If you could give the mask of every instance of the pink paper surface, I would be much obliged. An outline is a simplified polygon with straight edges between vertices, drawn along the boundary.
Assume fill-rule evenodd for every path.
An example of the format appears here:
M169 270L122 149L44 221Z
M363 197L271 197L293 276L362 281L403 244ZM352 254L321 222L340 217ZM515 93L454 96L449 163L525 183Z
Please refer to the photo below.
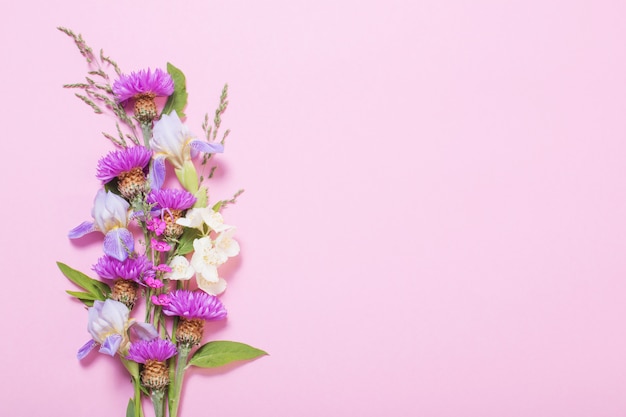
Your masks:
M270 1L256 2L224 1L166 2L159 0L93 2L64 0L49 2L16 2L0 16L3 136L0 168L3 266L0 416L123 416L132 389L124 370L115 360L96 353L79 363L75 351L88 339L86 311L63 292L72 287L54 266L57 260L87 272L101 253L101 237L69 242L67 231L88 218L98 183L94 176L97 159L113 148L100 132L115 132L113 117L95 115L61 84L79 81L87 68L70 39L54 29L64 25L81 33L93 48L102 48L127 71L173 63L185 72L190 94L186 121L198 135L205 112L214 112L223 83L230 84L230 104L222 126L233 129L210 194L216 200L245 187L240 203L224 212L227 222L237 226L242 253L224 272L230 287L222 297L231 315L225 324L209 325L210 338L243 341L268 351L271 356L218 371L193 371L185 383L182 416L235 416L615 417L626 415L626 49L626 3L614 1Z

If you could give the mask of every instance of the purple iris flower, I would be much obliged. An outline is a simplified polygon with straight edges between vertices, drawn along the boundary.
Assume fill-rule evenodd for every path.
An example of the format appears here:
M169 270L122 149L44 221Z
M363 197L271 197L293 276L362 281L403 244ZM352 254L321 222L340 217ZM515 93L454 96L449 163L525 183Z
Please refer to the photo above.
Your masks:
M120 350L125 352L131 340L151 340L158 337L158 333L154 327L150 324L137 322L129 318L129 310L127 306L120 302L108 299L104 301L96 300L93 306L88 309L88 330L93 338L80 348L77 355L78 359L82 359L93 349L99 345L100 347L99 352L113 356Z
M150 146L154 151L154 159L153 170L151 174L151 181L152 189L158 189L162 186L165 176L165 159L169 160L176 170L182 170L185 163L191 163L191 159L200 152L205 153L221 153L224 149L222 144L209 142L197 139L194 134L190 132L187 126L181 122L175 111L170 114L163 114L159 120L154 124L153 136L150 142Z
M92 211L93 222L84 222L71 230L68 234L69 239L76 239L95 231L100 231L105 235L104 242L104 253L123 262L134 249L134 237L127 228L129 220L129 213L128 215L129 204L125 199L111 192L100 189L94 200L94 205Z

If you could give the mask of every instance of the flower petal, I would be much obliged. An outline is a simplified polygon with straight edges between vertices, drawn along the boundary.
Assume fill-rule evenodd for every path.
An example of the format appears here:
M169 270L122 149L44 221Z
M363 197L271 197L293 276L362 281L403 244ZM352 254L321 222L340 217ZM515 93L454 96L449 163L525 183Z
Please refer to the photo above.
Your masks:
M228 257L233 257L238 255L240 251L240 247L237 241L232 238L236 230L234 227L219 234L215 241L215 246L217 251L224 255Z
M198 140L194 140L190 142L190 146L193 150L197 152L208 153L223 153L224 149L223 145L219 143L215 143Z
M205 280L203 276L197 275L197 280L198 288L211 295L216 296L224 292L227 286L227 282L223 278L219 278L217 282L213 282Z
M96 226L94 222L86 221L75 227L69 231L68 236L70 239L74 239L79 238L89 233L93 232L97 230Z
M100 189L96 195L92 211L92 216L96 225L98 230L105 234L109 231L119 227L126 227L128 220L128 210L130 206L128 202L124 198L104 189Z
M179 218L176 223L185 227L196 228L202 230L203 226L203 214L202 214L204 210L212 210L209 208L192 208L187 211L185 218Z
M100 312L100 318L106 321L109 326L109 332L114 331L115 333L122 334L125 330L126 325L129 319L130 312L127 306L121 302L110 299L107 299L104 303Z
M99 350L100 353L104 353L113 356L117 353L123 338L121 334L114 334L107 337Z
M158 337L158 333L152 324L141 322L134 322L129 329L130 339L132 343L133 343L139 340L151 340Z
M130 231L124 228L119 228L109 231L106 235L104 241L104 253L120 261L123 261L127 259L129 253L134 250L134 238Z
M171 260L169 265L171 269L171 271L165 274L163 278L174 280L188 280L194 275L195 271L187 259L183 256L178 255L180 256L176 256Z
M96 343L93 339L91 339L81 347L78 351L77 355L77 359L80 360L87 356L89 352L95 348L97 344Z
M149 174L149 178L150 184L152 190L160 189L163 185L166 173L165 160L165 156L158 156L153 159L153 163L150 170Z
M228 225L224 224L223 217L221 213L217 211L217 212L212 209L207 208L207 210L202 211L202 217L204 222L213 230L219 233L233 228L233 226Z

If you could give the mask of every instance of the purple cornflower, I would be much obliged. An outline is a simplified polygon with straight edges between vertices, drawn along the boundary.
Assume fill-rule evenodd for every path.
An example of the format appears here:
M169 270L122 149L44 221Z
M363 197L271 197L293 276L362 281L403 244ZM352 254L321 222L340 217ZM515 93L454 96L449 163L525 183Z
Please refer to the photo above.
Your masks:
M123 104L128 100L142 95L163 96L168 96L172 94L174 90L174 83L170 75L166 72L158 68L153 71L149 68L146 70L141 70L137 72L132 72L128 75L122 75L119 79L115 81L112 87L113 92L119 102Z
M151 191L147 198L147 202L151 204L156 204L158 208L168 210L185 210L191 208L197 200L192 194L184 190L178 189L157 189Z
M143 128L151 126L153 120L159 116L154 98L157 96L170 96L174 90L174 82L169 74L158 68L153 72L149 69L137 72L133 72L129 75L122 75L119 79L115 81L112 87L113 92L118 102L123 105L130 99L134 99L134 116L139 121ZM149 140L146 136L145 141L146 147L149 147Z
M131 344L126 359L144 364L141 374L141 382L143 386L151 389L153 393L161 391L169 384L169 369L164 362L178 353L176 346L171 341L158 338L148 341L140 341Z
M142 146L136 146L111 152L98 161L96 178L104 183L108 182L124 173L127 173L137 168L143 170L149 163L152 155L152 151Z
M209 321L224 319L227 315L226 309L218 298L201 291L176 290L170 294L170 303L163 307L163 313L169 316L178 316L189 320L196 319L201 319Z
M151 245L153 249L159 252L164 252L168 251L172 248L171 247L168 243L163 241L159 241L153 238L152 240L151 238Z
M183 232L183 226L177 224L177 220L181 218L184 210L191 208L196 201L196 197L192 194L184 190L178 189L155 189L148 194L146 201L151 204L155 204L157 210L160 210L162 219L166 224L164 232L165 237L175 239L181 236Z
M177 348L171 341L158 338L150 340L141 340L131 344L126 359L144 364L149 360L163 362L177 354Z
M144 275L148 275L149 276L153 274L153 263L144 255L140 255L134 258L128 258L124 261L120 261L111 256L106 255L98 259L97 263L93 265L93 269L101 278L110 279L122 279L140 282Z
M158 296L154 294L151 298L152 303L156 305L164 306L169 304L171 301L170 295L166 294L159 294Z

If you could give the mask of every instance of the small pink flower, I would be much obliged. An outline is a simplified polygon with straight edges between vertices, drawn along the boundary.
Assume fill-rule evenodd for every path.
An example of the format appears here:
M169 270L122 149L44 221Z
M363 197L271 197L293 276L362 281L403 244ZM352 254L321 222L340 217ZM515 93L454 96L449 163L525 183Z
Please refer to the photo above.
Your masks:
M168 243L163 241L159 241L153 238L151 240L151 245L153 249L159 252L165 252L170 251L171 247Z
M164 285L162 281L151 276L149 276L143 279L146 285L150 287L155 289L162 288Z
M155 305L159 305L163 306L164 305L168 305L170 302L170 298L168 294L159 294L158 296L154 295L151 298L152 303Z
M146 226L148 230L154 231L157 236L158 236L162 235L166 227L166 222L159 218L153 218L149 220L148 221Z
M160 264L154 267L154 269L158 271L165 272L170 273L168 272L172 272L172 268L166 264Z

